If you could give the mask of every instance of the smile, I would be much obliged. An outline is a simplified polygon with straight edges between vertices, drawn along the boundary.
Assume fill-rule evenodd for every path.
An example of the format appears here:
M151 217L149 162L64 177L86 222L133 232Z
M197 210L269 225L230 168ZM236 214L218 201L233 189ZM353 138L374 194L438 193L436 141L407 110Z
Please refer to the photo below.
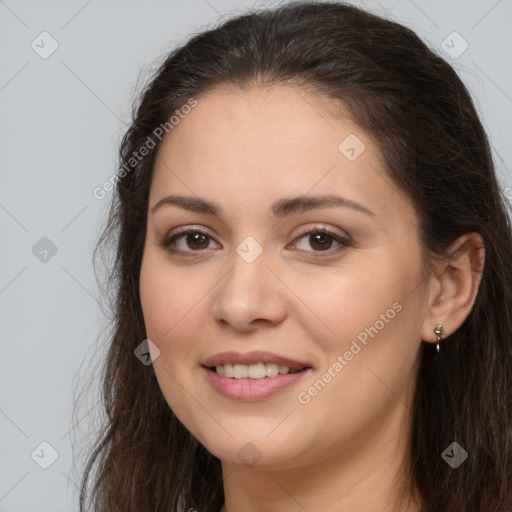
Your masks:
M297 373L301 371L297 369L290 369L290 367L273 363L266 363L268 364L262 362L250 365L242 364L231 364L217 365L215 368L216 373L225 377L237 379L248 378L253 379L272 378L278 375L283 375Z
M301 370L294 370L294 372L280 373L278 368L278 374L271 376L266 375L262 377L230 377L221 374L216 371L216 367L212 368L201 367L209 384L217 393L226 398L241 401L256 401L268 398L296 384L313 370L308 367ZM227 366L229 371L229 366L240 366L244 368L235 371L244 372L249 372L250 366L257 366L260 373L262 372L262 367L258 364L255 365L221 365L225 372ZM283 366L281 369L290 371L288 367ZM275 374L275 368L271 367L271 372ZM267 369L268 364L260 363Z

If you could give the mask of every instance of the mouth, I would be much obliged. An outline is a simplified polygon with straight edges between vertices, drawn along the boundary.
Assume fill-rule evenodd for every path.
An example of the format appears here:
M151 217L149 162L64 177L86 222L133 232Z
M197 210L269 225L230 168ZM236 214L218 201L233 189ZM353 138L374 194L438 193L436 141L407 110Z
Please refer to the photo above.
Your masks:
M245 364L222 364L205 368L219 375L232 379L251 379L256 380L274 378L280 375L284 375L301 373L311 368L310 366L306 366L299 368L292 368L288 366L275 363L267 363L259 362L259 363L247 365Z
M222 396L231 400L246 402L254 402L268 399L277 394L295 386L313 371L312 367L296 364L295 369L283 364L258 362L250 364L234 363L218 364L214 366L208 365L202 366L206 380L215 391Z

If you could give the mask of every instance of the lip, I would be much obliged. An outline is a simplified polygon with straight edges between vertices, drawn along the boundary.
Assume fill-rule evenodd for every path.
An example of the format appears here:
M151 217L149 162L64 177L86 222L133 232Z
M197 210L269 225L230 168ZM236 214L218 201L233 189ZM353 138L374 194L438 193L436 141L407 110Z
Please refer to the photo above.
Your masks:
M268 364L273 363L284 366L287 366L291 369L296 370L300 370L304 368L312 368L308 363L296 361L283 356L266 351L253 351L246 353L241 353L232 351L228 351L213 356L205 360L202 365L206 368L209 368L226 364L242 364L247 365L256 364L262 362Z
M238 379L225 377L206 367L202 367L201 370L206 373L206 377L213 388L220 394L227 398L242 401L253 401L262 400L290 387L312 371L311 367L298 373L290 374L280 374L274 377L266 377L259 379L244 378Z

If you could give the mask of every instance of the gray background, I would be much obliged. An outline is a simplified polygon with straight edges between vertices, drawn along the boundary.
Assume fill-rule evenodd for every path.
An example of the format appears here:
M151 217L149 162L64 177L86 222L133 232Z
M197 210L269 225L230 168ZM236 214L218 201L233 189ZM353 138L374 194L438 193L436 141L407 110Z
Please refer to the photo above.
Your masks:
M0 0L0 149L1 161L0 215L2 238L0 285L1 330L0 385L0 512L53 512L78 510L77 491L81 470L80 449L86 454L85 433L95 427L99 412L95 406L99 364L104 346L99 332L106 324L92 265L92 254L111 195L97 201L92 192L116 172L118 142L126 127L137 84L145 78L158 57L223 16L238 13L254 5L276 5L275 0L257 3L230 0L150 1L46 1ZM445 1L380 0L355 3L408 25L452 63L472 93L489 134L503 188L512 198L511 148L512 116L512 0ZM470 46L459 56L464 41L455 35L447 39L452 55L446 54L442 44L455 30ZM85 394L79 394L90 378L96 379ZM57 50L48 56L53 44L58 44ZM58 456L53 461L52 448Z

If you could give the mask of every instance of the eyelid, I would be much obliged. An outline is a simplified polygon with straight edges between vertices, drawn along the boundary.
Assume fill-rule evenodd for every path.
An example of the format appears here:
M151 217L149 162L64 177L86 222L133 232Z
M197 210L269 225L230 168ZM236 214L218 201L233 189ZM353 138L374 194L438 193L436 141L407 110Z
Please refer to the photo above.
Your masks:
M351 238L348 234L342 235L327 227L322 225L315 225L304 228L295 238L292 243L296 243L309 234L319 233L323 233L332 238L335 242L339 244L338 246L324 251L306 251L298 250L300 251L312 254L316 258L320 258L334 256L341 252L347 247L351 246L353 242Z
M200 253L205 251L189 251L175 250L170 248L171 243L172 243L182 235L200 233L208 237L209 239L214 240L214 237L207 232L204 228L200 227L196 227L192 225L187 225L176 228L169 234L164 237L160 243L161 246L166 250L174 254L179 254L194 253Z
M336 232L331 228L321 224L314 224L316 225L305 227L296 237L295 235L294 241L302 237L306 234L318 232L323 232L333 237L333 238L337 238L342 239L347 242L352 242L351 237L346 233L341 234Z
M317 233L324 233L338 243L338 247L333 248L323 251L309 251L299 250L299 252L311 253L315 257L321 258L331 256L338 253L353 243L351 237L347 234L342 235L323 225L314 225L305 228L295 237L291 243L295 244L307 235ZM207 250L187 250L187 251L171 249L170 245L182 235L199 233L204 235L215 242L215 238L207 232L204 228L190 225L182 226L175 229L161 241L160 245L166 250L174 254L188 256L199 256Z

